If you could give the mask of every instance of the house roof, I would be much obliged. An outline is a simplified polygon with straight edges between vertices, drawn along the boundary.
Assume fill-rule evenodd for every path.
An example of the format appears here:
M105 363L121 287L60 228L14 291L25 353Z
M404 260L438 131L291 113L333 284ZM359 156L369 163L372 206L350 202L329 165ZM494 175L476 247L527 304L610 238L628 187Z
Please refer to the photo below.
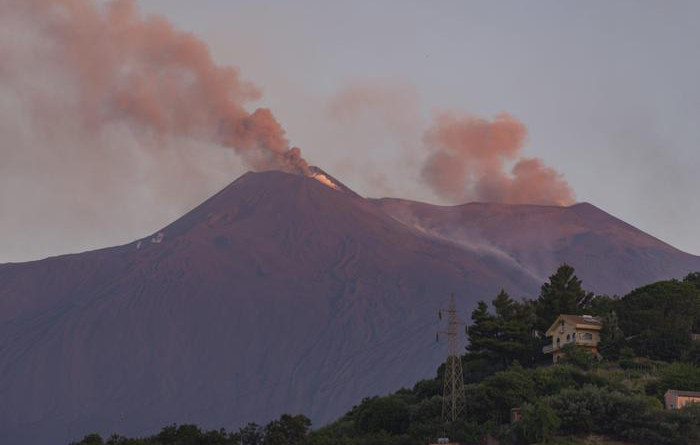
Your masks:
M568 321L572 323L578 327L599 330L602 328L602 322L599 318L588 315L582 315L561 314L557 318L546 332L548 334L557 327L562 319Z
M694 391L690 391L674 390L668 389L670 390L667 390L666 394L669 394L677 396L698 397L700 397L700 392Z

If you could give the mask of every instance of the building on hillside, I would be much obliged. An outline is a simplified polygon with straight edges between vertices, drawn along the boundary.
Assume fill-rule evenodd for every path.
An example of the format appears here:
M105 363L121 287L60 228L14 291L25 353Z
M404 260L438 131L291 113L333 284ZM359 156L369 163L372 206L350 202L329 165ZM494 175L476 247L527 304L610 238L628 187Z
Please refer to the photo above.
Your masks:
M602 323L599 318L588 315L571 315L563 314L558 317L545 334L547 338L552 338L552 343L543 348L543 353L548 354L552 354L554 363L558 363L562 355L561 349L568 344L573 344L587 348L593 354L597 357L600 357L597 347L600 340L600 332L602 328Z
M513 424L518 422L522 420L522 411L520 407L516 407L511 409L510 418L510 423Z
M664 398L666 409L679 409L690 403L700 403L700 392L689 391L667 390L664 396Z

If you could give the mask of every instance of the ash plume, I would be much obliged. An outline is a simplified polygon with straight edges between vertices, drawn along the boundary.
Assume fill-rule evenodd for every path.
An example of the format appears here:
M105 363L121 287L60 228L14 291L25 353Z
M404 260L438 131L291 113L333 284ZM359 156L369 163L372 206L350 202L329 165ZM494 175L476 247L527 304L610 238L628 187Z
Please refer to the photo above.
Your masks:
M14 16L17 21L33 28L42 43L41 50L48 63L61 67L59 75L65 76L77 95L79 119L84 131L96 131L106 124L117 122L124 123L158 140L168 137L189 138L232 148L255 170L278 169L305 174L307 166L298 149L290 149L284 130L268 109L260 108L251 113L244 108L245 104L260 98L261 93L254 85L241 79L237 69L219 66L213 61L206 44L192 34L178 30L167 20L159 16L141 17L134 0L115 0L100 6L92 0L3 0L3 13Z
M129 242L172 221L251 168L255 170L277 169L307 174L307 166L298 149L290 148L283 129L268 109L250 107L261 98L261 91L234 68L216 65L205 43L191 34L179 30L158 15L141 16L134 1L56 0L0 0L0 175L2 182L0 189L0 232L22 235L0 237L0 262L37 259L50 255L80 251L106 245Z
M426 148L430 153L421 170L422 178L438 196L455 203L463 203L469 201L482 201L519 204L569 205L575 202L574 193L562 175L539 159L522 157L521 152L527 133L525 126L518 120L507 114L501 114L491 121L471 116L460 116L450 113L442 113L436 117L434 122L424 135L423 141Z

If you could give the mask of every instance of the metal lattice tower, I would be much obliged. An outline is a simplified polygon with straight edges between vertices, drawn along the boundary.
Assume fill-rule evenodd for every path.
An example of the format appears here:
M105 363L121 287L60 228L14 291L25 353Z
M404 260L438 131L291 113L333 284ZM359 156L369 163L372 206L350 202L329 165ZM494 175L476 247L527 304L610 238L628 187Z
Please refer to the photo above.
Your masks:
M449 309L445 310L439 312L439 318L442 319L442 312L447 313L448 323L447 331L442 331L438 332L438 339L440 334L447 335L448 343L448 355L445 364L443 379L444 386L442 412L442 417L445 422L455 421L463 414L466 404L463 372L460 354L460 334L461 330L459 327L467 324L458 318L455 300L455 295L451 294Z

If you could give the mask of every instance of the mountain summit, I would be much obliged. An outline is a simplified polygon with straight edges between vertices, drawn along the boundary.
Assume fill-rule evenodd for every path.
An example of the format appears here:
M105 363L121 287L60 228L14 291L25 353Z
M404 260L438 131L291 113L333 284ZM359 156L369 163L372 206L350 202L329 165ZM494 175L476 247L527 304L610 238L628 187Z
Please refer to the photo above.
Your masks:
M699 268L700 259L666 248L664 261L674 262L676 269L657 269L654 250L626 232L601 229L611 217L590 206L577 207L576 225L547 207L479 205L465 208L441 208L403 201L364 199L318 168L325 179L277 172L247 173L189 213L158 232L122 246L25 263L0 265L0 436L3 444L62 444L90 432L144 435L172 422L194 422L206 427L235 427L250 421L264 422L285 412L310 414L317 426L331 420L364 397L388 392L433 375L445 352L442 345L434 343L437 311L454 291L459 295L459 308L466 317L479 299L490 299L503 287L516 296L535 295L550 263L529 260L528 251L536 258L552 252L573 263L593 261L590 248L606 256L611 273L625 269L632 255L650 272L627 277L625 287ZM597 281L596 269L586 269L586 284L602 292L612 288L606 275ZM552 250L543 253L538 236L559 239ZM457 235L461 223L471 235L469 243ZM546 224L546 235L537 230L536 224ZM566 242L567 235L580 241Z

